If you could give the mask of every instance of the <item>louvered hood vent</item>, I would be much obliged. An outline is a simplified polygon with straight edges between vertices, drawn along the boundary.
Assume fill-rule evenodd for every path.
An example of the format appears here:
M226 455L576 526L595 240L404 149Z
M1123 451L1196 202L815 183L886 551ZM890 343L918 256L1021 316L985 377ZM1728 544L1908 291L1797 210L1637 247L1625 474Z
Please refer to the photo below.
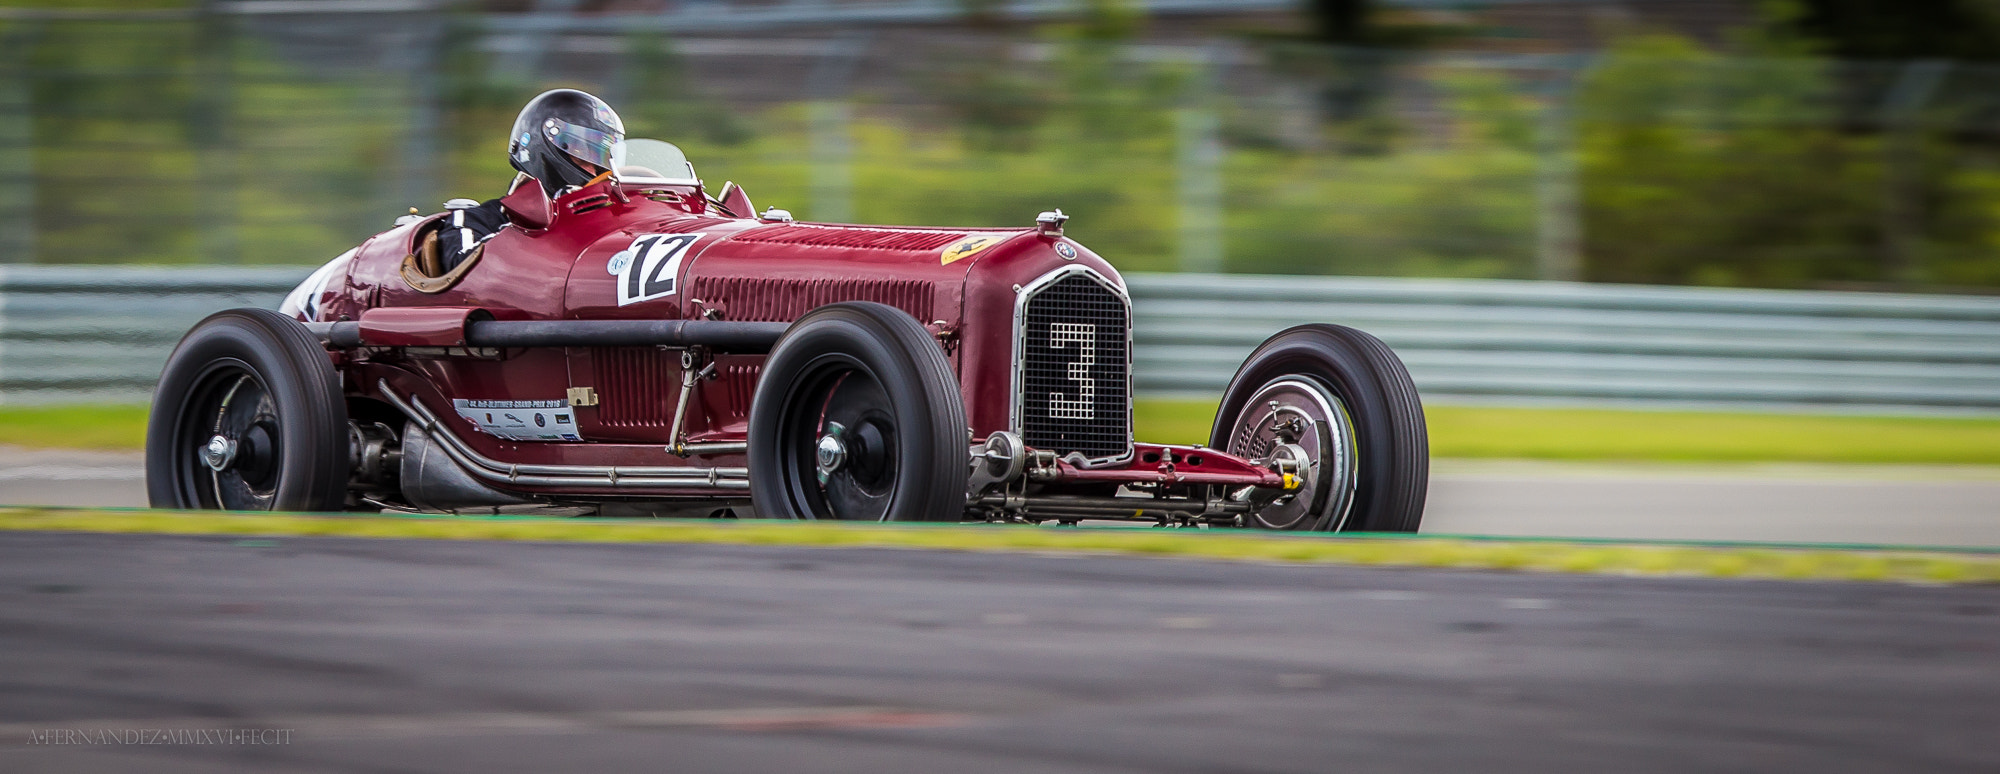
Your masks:
M967 232L960 230L942 231L938 230L867 228L805 224L788 224L751 229L732 237L733 242L858 248L905 251L925 251L938 250L966 236Z

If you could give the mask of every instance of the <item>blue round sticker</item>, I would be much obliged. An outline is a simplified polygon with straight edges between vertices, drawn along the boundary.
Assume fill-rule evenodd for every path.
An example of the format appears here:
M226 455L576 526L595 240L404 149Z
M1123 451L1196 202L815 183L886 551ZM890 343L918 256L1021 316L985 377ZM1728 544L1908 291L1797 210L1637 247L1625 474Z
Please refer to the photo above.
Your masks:
M607 264L607 272L614 276L620 275L629 265L633 259L633 253L628 249L617 252L611 256Z

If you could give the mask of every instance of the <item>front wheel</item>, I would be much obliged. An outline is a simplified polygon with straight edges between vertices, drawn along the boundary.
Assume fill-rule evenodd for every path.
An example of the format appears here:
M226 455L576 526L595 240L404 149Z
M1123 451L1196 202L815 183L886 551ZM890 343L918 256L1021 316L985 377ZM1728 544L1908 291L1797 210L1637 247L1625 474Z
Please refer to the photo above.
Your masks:
M902 310L876 303L850 302L819 307L796 320L765 362L751 410L748 455L754 508L759 517L885 521L958 520L964 515L968 443L967 423L959 388L948 361L930 332Z
M1239 369L1225 393L1211 433L1211 446L1245 458L1278 460L1296 468L1303 482L1298 491L1248 516L1248 526L1291 530L1415 532L1419 527L1428 487L1428 440L1422 406L1406 368L1385 343L1362 331L1332 324L1308 324L1278 333L1259 346Z
M189 332L171 354L155 392L148 425L146 460L149 501L156 508L228 510L335 511L344 508L348 478L347 415L339 380L325 349L295 320L265 309L234 309L211 315Z

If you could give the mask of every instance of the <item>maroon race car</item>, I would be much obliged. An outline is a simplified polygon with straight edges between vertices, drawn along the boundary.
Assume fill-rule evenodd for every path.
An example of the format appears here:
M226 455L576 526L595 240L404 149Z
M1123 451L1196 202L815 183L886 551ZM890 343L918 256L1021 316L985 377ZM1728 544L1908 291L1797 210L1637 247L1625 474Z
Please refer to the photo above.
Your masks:
M1332 324L1306 324L1279 333L1252 352L1227 388L1206 447L1136 443L1132 435L1131 302L1116 269L1065 234L1061 211L1042 213L1031 229L914 228L799 223L776 208L759 214L734 183L710 196L680 151L662 141L632 140L621 173L551 200L539 184L518 182L502 203L511 226L447 272L437 258L442 215L410 216L315 272L280 308L220 311L192 328L171 355L155 393L147 447L149 496L155 507L294 511L376 510L939 521L1117 519L1282 529L1416 531L1429 479L1427 437L1419 398L1401 361L1375 336Z

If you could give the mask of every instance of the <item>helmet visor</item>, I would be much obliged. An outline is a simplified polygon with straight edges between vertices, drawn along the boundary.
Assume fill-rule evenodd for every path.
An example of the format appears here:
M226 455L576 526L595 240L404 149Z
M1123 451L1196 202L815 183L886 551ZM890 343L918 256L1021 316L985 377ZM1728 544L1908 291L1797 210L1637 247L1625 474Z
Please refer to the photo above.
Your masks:
M550 143L576 159L592 164L603 169L616 169L615 158L619 155L622 138L619 134L607 132L551 119L546 130L550 135Z

